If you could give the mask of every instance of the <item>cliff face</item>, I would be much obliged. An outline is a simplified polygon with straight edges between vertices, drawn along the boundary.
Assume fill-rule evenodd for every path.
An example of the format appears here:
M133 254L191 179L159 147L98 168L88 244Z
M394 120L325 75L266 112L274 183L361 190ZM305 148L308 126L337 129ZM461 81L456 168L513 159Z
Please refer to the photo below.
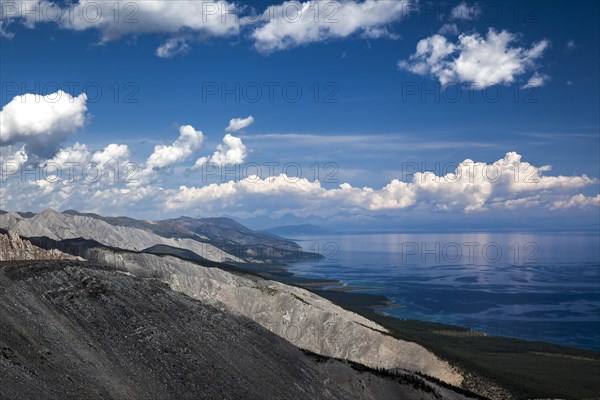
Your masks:
M0 264L0 373L2 380L0 399L68 400L73 399L246 399L299 399L389 400L396 399L465 399L462 395L415 377L388 377L354 369L349 364L332 360L321 360L305 354L289 343L250 320L171 290L163 283L154 279L141 279L104 267L73 261L47 261L11 264L6 262Z
M56 249L52 249L46 250L33 245L27 240L22 240L17 233L2 231L0 234L0 261L23 260L76 260L81 258L64 253Z

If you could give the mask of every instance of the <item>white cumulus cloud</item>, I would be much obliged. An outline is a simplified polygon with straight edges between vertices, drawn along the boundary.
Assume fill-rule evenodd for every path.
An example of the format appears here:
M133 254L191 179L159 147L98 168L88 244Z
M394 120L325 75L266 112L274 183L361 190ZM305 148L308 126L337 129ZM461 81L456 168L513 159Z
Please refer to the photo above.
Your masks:
M7 145L5 146L0 146L0 158L4 164L6 164L4 168L0 168L0 178L3 172L9 173L9 169L25 163L29 160L29 156L26 150L26 145L23 145L20 147L12 145ZM12 164L11 168L7 164ZM0 167L3 165L0 163Z
M593 207L597 208L600 207L600 194L593 197L587 197L581 193L572 196L566 199L557 200L551 204L550 208L554 210L563 209L576 208L585 209L583 208Z
M190 125L180 126L179 132L180 136L170 145L158 145L154 147L154 151L147 159L145 165L141 166L138 174L136 174L136 179L131 181L130 184L138 187L142 185L147 184L157 177L157 171L167 168L185 161L201 148L203 142L205 137L201 131L197 131Z
M179 128L180 135L177 140L174 141L172 145L159 145L155 146L154 151L147 160L146 165L148 169L157 169L164 168L185 160L200 148L204 139L204 135L201 131L197 131L190 125L186 125Z
M208 162L220 165L224 165L239 164L244 162L247 154L246 148L241 139L230 134L226 134L223 139L223 143L218 145L216 150L211 157L202 157L197 160L194 166L194 169L200 167Z
M21 149L16 152L15 153L13 157L15 161L19 164L23 164L27 162L29 157L25 149L25 145L23 145Z
M228 125L225 129L226 132L236 132L249 126L254 122L254 119L251 115L245 118L235 118L230 120Z
M75 6L72 12L75 18L65 18L62 22L63 27L74 30L79 30L95 29L100 31L103 41L114 40L129 34L156 33L170 33L174 34L184 31L196 32L208 36L225 36L234 35L239 32L239 20L236 16L235 5L224 1L202 0L204 1L186 0L171 1L167 0L146 0L139 2L133 2L126 0L118 0L110 2L100 2L92 0L80 0ZM116 19L114 9L119 9L119 14Z
M466 83L471 85L475 88L483 88L495 84L512 84L517 77L536 67L537 62L549 45L549 41L545 39L533 44L530 48L515 46L518 36L505 30L498 32L493 29L489 29L485 38L477 33L460 35L456 43L449 42L444 36L437 34L431 36L418 42L415 53L406 60L402 60L397 63L400 68L419 75L430 75L436 77L442 85L453 83Z
M399 210L411 207L422 207L434 211L482 212L494 209L507 209L511 210L543 204L549 204L574 190L597 183L597 180L586 176L548 176L549 166L537 167L522 160L520 155L511 151L501 159L489 164L468 159L458 164L452 172L439 176L431 172L418 172L407 182L395 179L381 189L365 187L357 188L348 183L341 184L339 188L327 189L320 182L281 174L269 177L252 176L242 180L211 184L201 187L180 187L179 191L168 193L166 207L171 210L226 209L231 213L237 207L266 212L286 212L291 209L297 215L332 215L339 211L369 210L375 212L385 210Z
M412 10L413 2L404 0L390 1L367 0L363 1L352 0L331 2L326 2L311 0L305 2L287 1L277 5L269 6L264 12L262 17L267 23L255 29L251 35L255 42L255 48L266 53L336 38L344 38L356 33L360 33L368 37L378 37L390 35L387 29L388 25L399 20Z
M56 165L61 169L66 167L70 164L74 164L81 165L87 164L90 160L91 154L87 146L87 145L77 142L73 145L68 147L62 148L51 158L45 161L43 165Z
M111 163L117 162L121 162L128 159L130 155L130 151L127 145L110 144L100 151L95 152L92 156L91 161L98 164L102 166L107 165Z
M77 142L70 146L62 148L51 158L40 163L45 172L35 180L35 184L46 196L54 192L58 198L57 202L66 200L73 196L87 197L95 190L100 190L104 187L119 184L119 177L127 173L127 166L130 153L128 145L110 144L100 150L94 152L85 144Z
M50 154L55 151L58 145L84 125L86 120L87 104L86 106L87 97L85 93L75 97L60 90L54 93L43 96L29 93L14 97L9 103L4 106L0 112L0 145L25 142L34 153L43 154Z
M254 15L257 9L263 9L261 2L250 4L220 0L146 0L139 2L124 0L106 1L80 0L73 5L43 0L1 0L3 5L10 4L8 12L3 13L0 22L0 36L10 38L15 35L7 30L12 23L20 23L30 28L42 23L51 23L63 29L75 31L93 30L99 32L101 44L129 36L157 33L170 36L156 51L158 57L170 57L188 52L189 42L218 37L239 37L247 33L257 50L266 53L331 39L344 38L357 34L367 38L388 37L394 39L400 36L389 30L391 24L397 22L416 9L417 0L353 0L331 1L314 0L300 1L292 0L270 5L260 15Z
M239 34L241 18L237 16L238 10L235 4L222 0L176 0L148 0L140 1L118 0L112 1L80 0L71 4L64 4L42 0L1 0L2 10L0 25L0 36L11 38L13 34L5 29L11 24L19 22L31 29L39 23L52 23L62 28L75 31L96 30L100 32L101 42L113 41L127 35L138 35L148 33L160 33L176 35L183 32L203 37L225 37Z
M71 146L60 148L53 157L42 162L42 165L52 165L57 166L61 169L68 169L70 164L81 168L93 163L100 167L106 167L115 163L123 163L127 161L130 155L130 151L127 145L119 144L110 144L102 149L95 152L91 151L86 144L76 142Z
M147 213L179 214L183 211L192 214L268 215L278 217L285 215L330 217L340 212L348 216L381 214L395 216L408 212L452 212L456 213L529 212L534 208L546 214L548 209L561 210L599 207L600 196L587 197L580 193L583 188L598 184L598 180L584 175L567 176L551 175L549 166L535 166L523 160L519 154L511 151L495 162L487 163L467 159L457 165L448 173L419 172L404 179L393 179L382 187L356 187L347 182L331 189L319 181L279 173L272 176L257 176L196 186L192 184L182 185L175 174L169 182L143 178L142 171L134 176L135 186L126 180L129 174L114 175L111 160L126 162L130 152L126 145L110 144L100 150L91 151L86 144L77 143L61 150L49 161L62 167L63 177L48 176L43 179L22 181L17 173L3 184L1 195L3 207L11 209L39 209L41 204L45 207L82 209L103 213ZM103 177L96 179L94 168L85 177L79 167L75 181L65 175L67 163L95 163L106 166ZM226 151L242 143L227 139L218 151L215 161L238 162L243 158ZM9 151L14 157L15 148ZM48 168L49 175L55 169Z

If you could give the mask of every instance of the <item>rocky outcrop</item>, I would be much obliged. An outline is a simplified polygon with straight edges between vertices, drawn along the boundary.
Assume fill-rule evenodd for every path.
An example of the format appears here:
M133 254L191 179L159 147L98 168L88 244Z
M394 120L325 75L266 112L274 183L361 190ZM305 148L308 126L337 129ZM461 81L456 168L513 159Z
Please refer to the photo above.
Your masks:
M71 400L130 399L165 399L198 400L202 399L377 400L431 400L435 399L464 400L464 396L424 379L408 374L389 376L355 368L347 363L310 356L248 319L192 299L169 289L165 284L153 279L140 279L103 267L77 262L50 261L0 265L0 375L2 379L1 399Z
M29 260L79 260L80 258L60 251L56 249L52 249L46 250L33 245L27 240L22 240L18 234L11 232L2 231L0 234L0 261Z

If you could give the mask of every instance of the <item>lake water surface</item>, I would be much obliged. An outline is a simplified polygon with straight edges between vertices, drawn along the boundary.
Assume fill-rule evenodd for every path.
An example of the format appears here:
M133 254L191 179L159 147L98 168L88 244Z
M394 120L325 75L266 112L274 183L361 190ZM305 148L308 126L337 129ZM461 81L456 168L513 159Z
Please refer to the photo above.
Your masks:
M317 252L325 256L324 260L294 264L291 271L301 276L339 280L350 286L363 286L365 292L385 295L392 300L395 306L382 311L399 318L449 323L464 326L489 334L531 340L536 340L591 349L600 350L600 236L596 233L485 233L443 234L419 233L415 234L376 234L299 236L293 237L307 251Z

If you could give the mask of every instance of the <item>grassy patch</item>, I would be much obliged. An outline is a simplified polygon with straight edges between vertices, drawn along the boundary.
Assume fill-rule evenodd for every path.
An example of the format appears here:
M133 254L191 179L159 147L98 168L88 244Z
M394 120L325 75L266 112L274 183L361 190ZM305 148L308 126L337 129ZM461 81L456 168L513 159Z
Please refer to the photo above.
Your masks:
M273 296L279 292L277 289L270 287L266 286L268 287L260 287L261 292L266 294L270 296Z

